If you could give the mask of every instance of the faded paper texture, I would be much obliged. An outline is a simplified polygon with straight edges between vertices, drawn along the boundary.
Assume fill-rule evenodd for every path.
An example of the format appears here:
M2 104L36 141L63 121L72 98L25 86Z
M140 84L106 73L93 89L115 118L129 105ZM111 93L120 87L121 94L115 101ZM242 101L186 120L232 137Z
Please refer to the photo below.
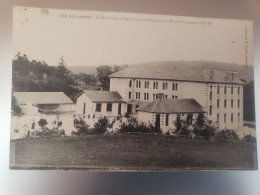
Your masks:
M102 170L208 170L237 169L246 170L257 169L253 55L253 22L246 20L218 19L163 15L50 9L45 8L13 7L13 59L10 158L10 168L19 169L79 169Z

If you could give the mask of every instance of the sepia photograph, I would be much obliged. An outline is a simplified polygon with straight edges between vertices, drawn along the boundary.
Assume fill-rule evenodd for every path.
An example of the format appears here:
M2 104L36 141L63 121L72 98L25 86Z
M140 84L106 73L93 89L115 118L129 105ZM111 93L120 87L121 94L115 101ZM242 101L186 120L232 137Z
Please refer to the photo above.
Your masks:
M11 112L10 145L10 169L79 169L113 171L163 171L186 170L258 170L257 161L254 80L253 35L253 22L248 20L239 20L131 13L87 11L23 7L13 7L13 42Z

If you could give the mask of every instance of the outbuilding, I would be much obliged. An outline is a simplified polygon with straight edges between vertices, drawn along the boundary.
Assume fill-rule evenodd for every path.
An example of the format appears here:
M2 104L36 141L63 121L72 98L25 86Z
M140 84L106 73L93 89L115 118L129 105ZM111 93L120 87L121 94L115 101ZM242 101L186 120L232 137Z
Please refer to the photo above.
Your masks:
M18 105L21 109L21 113L25 115L36 115L41 113L48 114L57 114L55 113L65 114L63 113L69 114L73 113L74 109L74 104L71 99L62 92L14 92L13 94L13 98L15 98Z
M176 124L179 123L184 120L186 121L188 125L193 125L194 121L199 120L201 116L202 117L205 112L202 107L196 100L192 99L162 99L160 98L141 106L137 109L138 111L138 120L146 123L150 123L156 127L156 128L160 128L164 133L168 132L170 130L176 130Z
M126 114L125 113L125 102L124 102L122 97L118 92L114 91L101 91L83 90L82 92L75 97L76 101L76 114L88 116L86 117L93 117L93 116L97 117L97 118L106 116L107 117L114 117L122 115Z

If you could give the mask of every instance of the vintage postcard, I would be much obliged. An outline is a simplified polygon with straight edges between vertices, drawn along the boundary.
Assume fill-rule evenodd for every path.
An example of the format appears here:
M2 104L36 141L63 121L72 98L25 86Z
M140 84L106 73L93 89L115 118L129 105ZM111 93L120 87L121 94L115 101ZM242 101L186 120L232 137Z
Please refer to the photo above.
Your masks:
M250 170L257 170L254 86L253 47L253 21L239 20L203 18L163 15L48 9L43 8L13 7L13 46L12 97L10 151L10 169L78 169L101 170L161 170L165 171L178 170L221 170L225 169Z

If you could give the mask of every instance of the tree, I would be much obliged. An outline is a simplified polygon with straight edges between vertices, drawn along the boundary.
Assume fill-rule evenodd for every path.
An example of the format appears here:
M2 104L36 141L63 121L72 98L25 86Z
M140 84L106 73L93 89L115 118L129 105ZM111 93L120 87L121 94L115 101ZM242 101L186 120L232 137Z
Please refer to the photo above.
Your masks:
M205 118L201 118L203 119L198 118L198 119L193 126L193 131L194 135L198 137L202 137L207 140L209 140L211 136L214 136L219 127L218 126L218 125L212 122L212 121Z
M40 129L45 129L47 124L48 124L47 120L45 119L41 119L38 121L38 125L42 128Z
M244 120L249 121L255 121L255 102L254 85L254 81L251 81L245 85L244 88L244 98L243 102L244 106Z
M13 61L13 73L12 77L13 91L19 91L24 92L28 91L33 92L33 91L42 92L58 92L62 91L71 98L75 97L75 95L79 93L78 89L72 87L75 83L71 71L66 68L65 63L63 57L61 58L58 66L49 66L46 62L33 60L29 61L26 55L22 55L18 53Z
M62 79L66 79L69 74L71 73L70 70L67 69L66 66L63 56L60 58L60 61L57 67L57 76Z
M97 69L97 78L100 83L101 83L101 88L102 86L103 90L109 90L109 83L110 81L108 76L113 73L113 72L110 66L104 65L100 65L102 66L98 66Z
M123 66L115 65L114 64L113 68L110 66L106 65L102 65L97 67L97 78L100 83L101 83L101 88L102 86L103 90L109 90L110 81L109 79L109 75L113 73L117 72L127 67L127 65L121 65Z

